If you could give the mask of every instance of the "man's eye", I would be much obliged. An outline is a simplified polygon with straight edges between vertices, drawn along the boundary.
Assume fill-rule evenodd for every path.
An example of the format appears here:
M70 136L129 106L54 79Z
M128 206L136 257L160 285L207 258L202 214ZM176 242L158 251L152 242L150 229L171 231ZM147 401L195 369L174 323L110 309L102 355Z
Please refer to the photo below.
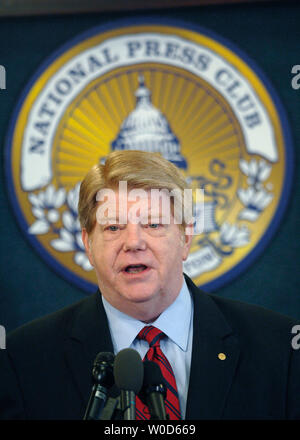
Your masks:
M158 229L160 225L161 224L155 223L150 223L152 224L148 224L148 227L152 229Z
M119 230L119 227L115 225L111 225L107 227L104 229L112 232L117 232L115 231Z

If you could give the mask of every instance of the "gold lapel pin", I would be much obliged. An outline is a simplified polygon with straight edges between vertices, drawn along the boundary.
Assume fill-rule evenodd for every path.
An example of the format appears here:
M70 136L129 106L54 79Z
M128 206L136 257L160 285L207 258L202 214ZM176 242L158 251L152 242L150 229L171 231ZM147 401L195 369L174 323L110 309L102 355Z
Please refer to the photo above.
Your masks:
M218 357L220 360L225 360L226 359L226 355L224 353L220 353L219 352Z

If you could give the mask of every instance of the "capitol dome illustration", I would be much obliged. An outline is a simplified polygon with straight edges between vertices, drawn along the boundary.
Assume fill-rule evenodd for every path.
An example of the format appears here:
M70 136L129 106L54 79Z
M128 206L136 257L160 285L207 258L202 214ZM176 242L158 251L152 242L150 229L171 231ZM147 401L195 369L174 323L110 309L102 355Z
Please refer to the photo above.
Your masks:
M187 162L180 152L180 144L178 138L174 135L166 118L158 109L154 107L151 101L151 91L145 86L143 76L139 75L139 86L135 92L136 100L136 107L123 122L118 135L115 140L111 143L112 151L119 150L138 150L161 153L163 157L170 161L182 169L187 169Z

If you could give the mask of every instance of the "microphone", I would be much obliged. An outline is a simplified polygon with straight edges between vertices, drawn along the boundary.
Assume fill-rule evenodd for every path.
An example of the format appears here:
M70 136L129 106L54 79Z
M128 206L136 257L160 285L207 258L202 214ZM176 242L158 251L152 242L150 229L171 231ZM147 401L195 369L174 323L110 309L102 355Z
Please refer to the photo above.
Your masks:
M120 391L118 387L114 384L109 390L108 392L108 396L106 404L101 414L100 419L101 420L122 420L122 413L120 405L120 401L119 397L120 395Z
M152 361L144 361L144 375L143 386L139 396L142 402L148 406L151 418L151 420L169 420L166 413L165 406L166 390L165 381L160 368L159 365Z
M100 352L96 357L93 366L92 375L94 384L92 390L85 414L84 416L84 420L99 420L103 409L106 402L107 398L108 389L112 386L114 382L113 373L113 369L114 355L109 352Z
M136 420L135 396L140 391L143 381L143 374L144 372L142 359L137 351L130 348L127 348L120 351L116 356L114 364L114 371L115 383L121 391L121 409L123 413L123 420Z

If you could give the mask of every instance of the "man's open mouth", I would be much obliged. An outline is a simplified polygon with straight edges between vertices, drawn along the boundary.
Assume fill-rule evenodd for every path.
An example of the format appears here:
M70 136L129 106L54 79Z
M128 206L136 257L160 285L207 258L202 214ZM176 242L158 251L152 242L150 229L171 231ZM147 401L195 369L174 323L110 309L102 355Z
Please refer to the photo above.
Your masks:
M147 269L149 267L147 266L142 264L139 264L135 265L129 265L125 267L124 271L128 273L139 273Z

